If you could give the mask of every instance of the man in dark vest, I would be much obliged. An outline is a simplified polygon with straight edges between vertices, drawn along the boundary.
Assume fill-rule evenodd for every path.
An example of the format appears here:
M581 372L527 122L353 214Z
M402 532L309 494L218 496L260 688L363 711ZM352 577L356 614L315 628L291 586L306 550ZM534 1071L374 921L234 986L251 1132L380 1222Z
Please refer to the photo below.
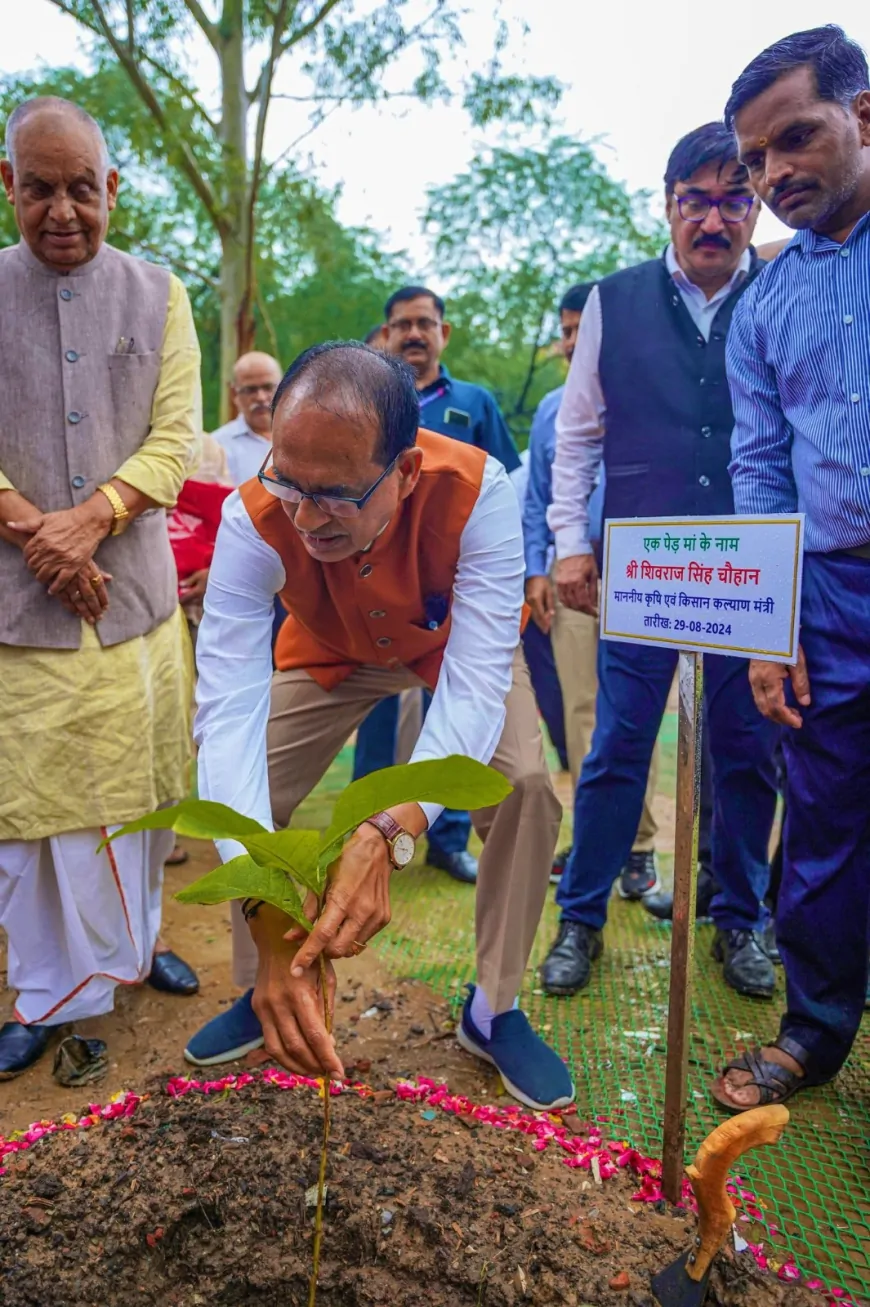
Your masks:
M725 341L734 306L761 266L750 244L759 208L730 132L713 122L683 137L672 152L664 178L671 241L664 255L604 279L589 295L559 416L550 514L557 552L556 580L560 599L566 606L597 616L599 572L588 538L588 500L603 456L606 475L604 519L642 516L731 514L734 510L728 469L733 418L725 370ZM562 916L558 936L542 969L543 984L550 993L571 993L588 984L592 962L601 954L609 893L628 855L641 812L648 769L676 668L677 651L601 640L595 736L575 794L575 847L557 894ZM763 942L768 913L763 902L769 879L768 846L777 798L773 751L777 729L755 713L745 660L709 655L705 660L705 717L714 769L713 872L719 888L710 908L717 930L713 955L724 964L724 980L741 994L772 998L775 972Z

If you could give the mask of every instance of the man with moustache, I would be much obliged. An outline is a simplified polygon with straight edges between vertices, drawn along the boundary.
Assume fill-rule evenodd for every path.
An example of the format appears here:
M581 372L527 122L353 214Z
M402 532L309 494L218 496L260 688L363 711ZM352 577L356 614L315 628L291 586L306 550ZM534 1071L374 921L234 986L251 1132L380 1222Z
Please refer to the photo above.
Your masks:
M408 285L396 291L386 302L381 333L380 348L407 361L414 373L423 424L427 429L477 446L500 461L509 474L521 467L518 453L497 403L486 388L454 378L440 361L451 335L451 324L445 320L445 303L435 292L421 285ZM428 834L427 862L462 883L475 883L477 876L477 860L467 848L472 826L468 813L446 810ZM399 713L399 702L390 700L379 705L358 731L353 774L355 779L394 763Z
M783 841L783 870L777 910L777 935L786 970L787 1003L776 1041L732 1060L712 1089L717 1099L732 1112L787 1099L801 1088L827 1082L840 1071L858 1031L867 992L870 915L870 357L870 78L865 53L833 24L788 36L757 56L735 82L725 113L755 191L797 235L750 289L735 312L728 347L728 374L735 414L731 471L737 512L756 514L806 512L800 654L796 667L751 662L750 679L758 710L782 729L788 802Z
M557 591L564 605L597 616L599 575L589 536L589 499L602 456L606 474L604 518L733 513L728 464L733 419L725 375L725 340L734 307L760 269L750 243L759 208L731 133L715 122L689 133L674 148L665 171L665 197L672 239L663 256L615 274L597 284L587 301L559 415L550 522L555 534ZM599 645L595 735L576 790L573 852L556 894L561 910L560 932L542 969L544 986L554 992L569 993L588 984L592 962L600 955L610 889L626 861L640 817L650 762L677 664L677 650L602 640ZM769 878L768 846L777 796L773 752L777 730L755 712L744 660L708 654L705 660L705 708L715 779L712 869L719 888L710 908L717 930L713 955L722 963L725 982L742 994L772 998L775 973L762 939L768 916L763 902Z
M354 342L320 345L299 356L279 386L274 400L273 451L258 476L227 501L209 581L198 647L199 791L269 825L285 826L372 705L407 688L427 686L434 695L413 759L464 754L494 764L514 786L502 805L473 814L484 845L477 888L478 981L465 1004L457 1035L464 1048L496 1066L510 1092L530 1107L549 1108L570 1103L574 1090L563 1062L534 1032L515 1004L543 903L561 812L547 772L533 694L519 641L523 580L521 527L516 496L502 465L481 450L421 429L413 374L399 359ZM254 989L190 1040L185 1056L203 1066L262 1044L287 1068L311 1074L342 1075L341 1061L323 1023L318 959L355 956L389 920L390 875L413 858L415 842L439 814L436 805L409 803L362 823L331 870L325 906L307 939L277 908L250 902L234 914L236 980ZM272 677L269 640L273 596L279 591L290 614L278 646L278 671ZM444 611L440 623L425 620L436 599ZM223 857L239 851L225 842Z
M282 375L280 365L272 356L255 350L240 356L234 367L231 386L232 394L239 412L236 417L213 432L212 436L226 453L229 474L234 487L256 476L271 443L271 402Z
M565 389L563 384L544 397L536 412L529 437L529 478L522 511L526 561L525 595L533 617L523 637L527 648L532 640L550 647L563 702L565 743L574 788L592 739L597 681L598 626L594 618L560 604L550 575L554 559L553 536L546 517L552 500L552 467L556 444L556 422ZM657 890L660 884L655 861L654 840L657 827L650 807L655 790L656 754L654 754L641 822L628 862L620 874L619 890L622 897L636 899ZM593 283L581 283L567 290L559 306L562 353L571 365L582 317ZM593 540L600 533L604 486L600 482L590 501L590 519L593 524ZM557 885L570 855L570 846L557 854L550 879ZM533 681L536 675L530 659Z

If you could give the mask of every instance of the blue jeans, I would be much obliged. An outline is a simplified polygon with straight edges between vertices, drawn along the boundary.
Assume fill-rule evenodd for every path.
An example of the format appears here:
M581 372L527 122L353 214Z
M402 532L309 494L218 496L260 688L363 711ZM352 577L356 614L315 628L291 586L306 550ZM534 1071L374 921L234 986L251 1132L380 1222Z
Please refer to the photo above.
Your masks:
M525 655L536 700L552 743L559 757L562 770L569 771L566 740L563 699L550 638L530 619L522 636Z
M653 747L660 728L678 657L677 651L603 640L599 642L596 723L590 752L584 763L575 798L574 848L556 895L563 919L580 921L597 930L604 926L611 888L630 852L639 821ZM715 923L722 929L763 929L768 913L763 903L769 880L768 845L778 796L773 756L779 730L759 715L750 692L747 660L715 655L704 656L706 721L713 769L712 872L719 888L710 908Z
M370 712L358 730L353 773L353 780L394 764L399 712L399 696L394 696L383 700ZM467 812L445 809L428 833L429 847L437 853L448 855L466 850L471 831L471 821ZM424 692L424 713L431 701L431 694Z
M847 1057L861 1022L866 993L870 939L870 561L841 553L805 555L800 639L806 658L812 702L798 709L804 722L799 730L784 729L787 812L784 831L782 883L777 906L777 938L783 957L787 982L787 1009L780 1028L810 1053L810 1075L820 1079L835 1075Z

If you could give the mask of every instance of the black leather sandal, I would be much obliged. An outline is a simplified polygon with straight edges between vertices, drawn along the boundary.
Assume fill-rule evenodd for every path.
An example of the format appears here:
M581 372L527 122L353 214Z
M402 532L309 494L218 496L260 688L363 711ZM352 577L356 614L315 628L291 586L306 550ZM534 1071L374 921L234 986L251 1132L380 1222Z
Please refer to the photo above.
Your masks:
M801 1075L763 1057L761 1047L758 1046L738 1056L722 1068L719 1076L710 1086L710 1092L718 1104L734 1115L749 1110L753 1107L784 1103L799 1090L825 1084L827 1080L810 1077L806 1072ZM724 1085L724 1076L731 1070L748 1071L753 1080L741 1088L756 1087L759 1091L758 1103L745 1106L735 1105ZM778 1048L805 1068L809 1059L809 1054L798 1042L787 1036L780 1036L769 1046Z

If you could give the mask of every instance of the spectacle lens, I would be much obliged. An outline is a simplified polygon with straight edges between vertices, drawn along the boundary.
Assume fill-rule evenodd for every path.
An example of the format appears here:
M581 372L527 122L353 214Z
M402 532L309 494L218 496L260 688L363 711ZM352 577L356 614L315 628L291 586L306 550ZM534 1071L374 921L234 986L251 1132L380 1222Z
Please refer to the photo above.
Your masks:
M706 219L712 207L718 208L720 216L725 223L738 224L744 221L752 208L753 200L748 196L738 196L726 197L718 200L711 197L690 195L677 197L678 212L685 222L700 223Z

